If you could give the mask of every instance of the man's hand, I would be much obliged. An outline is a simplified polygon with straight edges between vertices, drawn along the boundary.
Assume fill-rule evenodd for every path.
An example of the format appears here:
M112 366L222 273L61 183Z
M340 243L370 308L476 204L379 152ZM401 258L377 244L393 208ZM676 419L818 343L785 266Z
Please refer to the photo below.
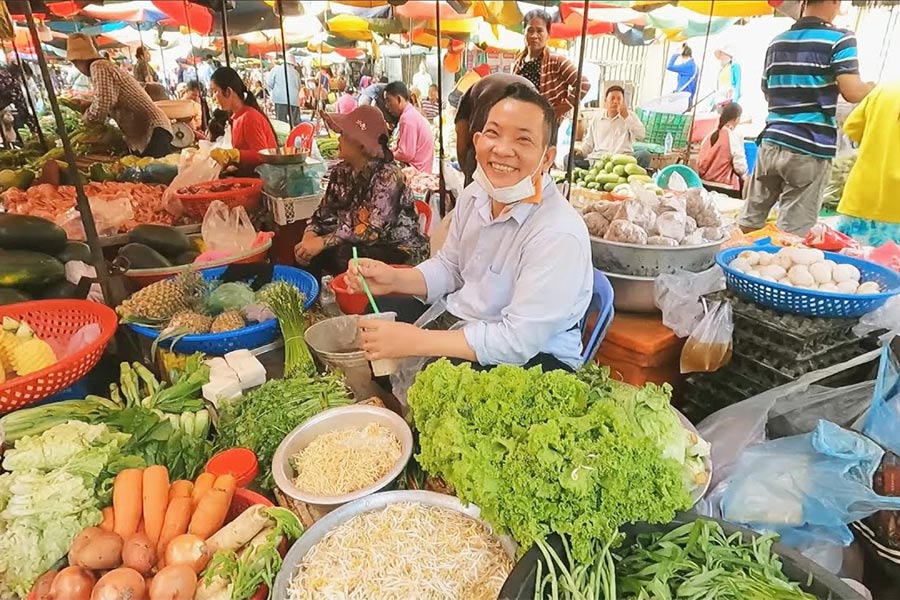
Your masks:
M419 355L419 348L422 337L429 333L413 325L369 318L360 318L357 325L361 341L362 349L365 353L366 359L371 360L402 358Z
M230 164L238 163L240 159L240 152L235 149L230 149L216 148L210 152L210 157L224 167Z
M629 113L626 106L624 104L620 107L619 112L619 114L623 119L628 117Z
M359 268L357 270L356 261L350 259L348 267L348 275L346 279L349 291L353 293L363 293L364 289L360 276L364 277L371 293L375 296L387 295L395 291L395 286L397 279L397 269L383 262L370 259L358 259Z
M304 239L304 240L295 246L294 253L297 263L301 265L308 265L312 259L319 255L325 248L325 241L323 237L314 235Z

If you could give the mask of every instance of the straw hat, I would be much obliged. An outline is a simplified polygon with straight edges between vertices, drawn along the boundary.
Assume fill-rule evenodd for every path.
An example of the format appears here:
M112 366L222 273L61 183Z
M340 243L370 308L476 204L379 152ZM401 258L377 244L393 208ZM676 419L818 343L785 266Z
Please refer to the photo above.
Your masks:
M323 118L330 129L360 145L374 156L383 156L383 148L378 139L383 135L388 135L389 131L382 112L374 106L364 105L356 108L348 114L328 113L322 113Z
M95 47L91 38L85 34L79 33L75 33L68 36L67 47L67 54L66 56L68 61L85 60L90 60L102 58Z

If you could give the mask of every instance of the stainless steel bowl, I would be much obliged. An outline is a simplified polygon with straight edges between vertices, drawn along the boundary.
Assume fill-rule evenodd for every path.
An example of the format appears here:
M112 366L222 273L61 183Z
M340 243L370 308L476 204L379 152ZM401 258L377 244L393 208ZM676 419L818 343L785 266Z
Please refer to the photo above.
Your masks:
M457 511L479 521L480 509L474 505L464 505L455 497L423 490L406 490L402 491L383 492L371 495L340 507L319 520L302 535L289 550L283 561L283 565L275 580L273 599L284 600L288 598L289 585L303 559L309 551L329 533L340 525L361 514L382 509L392 504L401 503L415 503ZM517 550L517 544L507 536L497 536L498 540L510 558L514 558Z
M404 469L412 454L413 442L411 429L404 419L394 412L384 408L366 405L353 405L329 409L307 420L288 434L276 450L272 463L272 472L276 484L283 493L292 499L314 505L325 511L332 510L336 507L369 495L386 487L394 481ZM391 430L401 443L401 455L397 462L382 478L359 490L346 494L335 496L320 496L304 492L293 484L294 471L289 459L306 447L318 436L339 429L362 428L371 423L375 423Z
M614 307L618 311L641 313L660 313L655 301L655 285L656 277L647 277L624 275L604 271L612 286L614 293Z
M615 273L640 277L656 277L661 274L685 270L693 272L701 272L715 265L715 257L724 240L693 246L662 247L623 243L608 241L595 236L591 236L593 266L607 273Z
M259 151L260 160L264 163L275 165L289 165L302 164L308 161L309 151L292 148L273 148Z

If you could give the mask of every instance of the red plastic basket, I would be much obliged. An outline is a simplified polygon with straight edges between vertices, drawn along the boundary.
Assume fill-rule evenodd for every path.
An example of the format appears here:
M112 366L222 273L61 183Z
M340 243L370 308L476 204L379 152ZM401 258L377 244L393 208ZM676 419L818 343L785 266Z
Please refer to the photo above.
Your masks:
M192 186L203 189L224 183L236 183L247 184L249 187L218 192L204 192L192 194L183 194L176 192L175 196L182 204L185 214L197 220L203 219L210 204L216 200L222 201L231 208L239 206L243 206L249 213L259 207L261 203L263 181L257 178L228 178L212 181Z
M268 507L276 506L269 499L262 495L238 486L235 490L229 510L226 517L226 523L230 522L249 508L254 505L262 505ZM268 595L268 590L265 585L261 585L257 592L252 596L251 600L265 600ZM287 550L285 540L278 549L283 557Z
M66 300L33 301L0 306L0 318L7 317L27 322L39 338L51 337L66 342L85 325L99 324L101 331L98 339L71 355L51 366L26 376L13 378L0 385L0 415L51 396L69 387L89 373L98 362L117 327L118 319L114 310L102 304L84 300Z

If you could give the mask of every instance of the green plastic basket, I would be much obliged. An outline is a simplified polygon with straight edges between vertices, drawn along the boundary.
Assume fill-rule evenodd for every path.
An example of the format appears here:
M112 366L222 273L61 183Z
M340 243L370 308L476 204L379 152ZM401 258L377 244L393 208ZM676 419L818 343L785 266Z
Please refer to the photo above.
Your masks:
M688 145L692 120L691 115L667 113L648 111L638 108L636 112L646 129L646 134L642 142L649 144L658 144L664 146L666 135L671 133L673 140L673 149L685 149Z

